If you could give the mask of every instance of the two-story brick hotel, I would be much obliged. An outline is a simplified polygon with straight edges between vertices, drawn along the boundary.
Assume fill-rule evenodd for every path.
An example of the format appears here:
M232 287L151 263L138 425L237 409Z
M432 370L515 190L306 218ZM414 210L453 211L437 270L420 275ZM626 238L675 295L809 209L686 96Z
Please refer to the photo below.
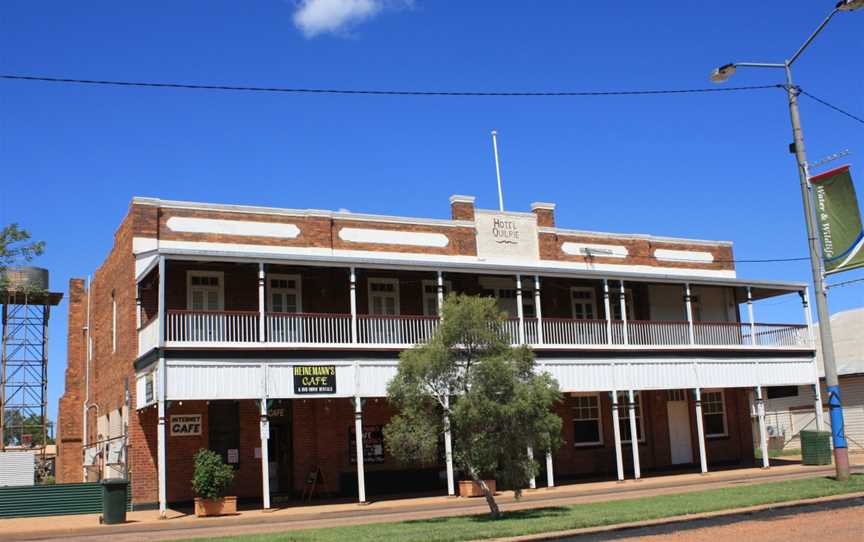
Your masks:
M135 198L117 231L113 249L87 287L82 279L70 283L68 366L65 392L60 401L58 478L63 482L128 475L136 508L191 501L192 454L202 447L218 451L237 471L232 494L264 505L306 494L355 496L434 490L454 492L449 456L442 451L439 465L401 465L388 455L381 430L393 413L386 400L386 384L396 370L399 352L425 340L435 329L443 296L452 291L494 297L508 316L506 330L514 344L526 343L535 351L539 367L556 377L565 396L556 409L563 420L563 446L550 454L534 450L543 469L538 483L587 478L639 478L642 472L754 463L754 433L765 446L764 386L817 384L806 284L737 279L731 243L638 235L598 233L557 227L553 203L535 203L527 213L475 209L473 196L452 196L450 220L209 204ZM803 324L761 323L753 319L758 300L800 294Z

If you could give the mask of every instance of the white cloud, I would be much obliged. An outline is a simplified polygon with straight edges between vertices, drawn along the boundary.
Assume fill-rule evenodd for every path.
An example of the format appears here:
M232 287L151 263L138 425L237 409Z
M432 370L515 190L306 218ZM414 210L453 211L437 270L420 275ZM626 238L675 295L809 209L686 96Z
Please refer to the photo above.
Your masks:
M294 23L304 34L308 39L324 33L337 33L351 26L368 20L379 14L382 10L393 6L394 0L300 0L298 7L293 16ZM408 0L395 3L410 4Z

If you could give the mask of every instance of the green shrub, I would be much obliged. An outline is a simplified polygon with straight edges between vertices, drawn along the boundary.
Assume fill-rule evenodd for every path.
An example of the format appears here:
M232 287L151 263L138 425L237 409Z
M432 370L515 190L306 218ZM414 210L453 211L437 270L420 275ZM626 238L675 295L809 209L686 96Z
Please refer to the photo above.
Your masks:
M196 496L206 499L216 499L222 497L226 488L233 482L234 473L233 468L223 462L221 456L213 451L201 448L194 457L195 467L192 482L192 489Z

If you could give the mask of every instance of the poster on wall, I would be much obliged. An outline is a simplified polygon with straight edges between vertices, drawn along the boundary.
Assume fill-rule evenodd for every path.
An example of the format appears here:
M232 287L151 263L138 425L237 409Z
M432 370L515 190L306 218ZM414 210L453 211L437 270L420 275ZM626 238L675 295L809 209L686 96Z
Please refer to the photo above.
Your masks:
M379 425L370 425L368 426L363 426L363 443L364 463L384 463L384 443L383 426ZM349 440L350 460L352 464L356 462L356 438L354 428L352 425L349 435Z
M306 394L336 394L336 367L333 365L298 365L293 367L294 389L294 393L299 395Z

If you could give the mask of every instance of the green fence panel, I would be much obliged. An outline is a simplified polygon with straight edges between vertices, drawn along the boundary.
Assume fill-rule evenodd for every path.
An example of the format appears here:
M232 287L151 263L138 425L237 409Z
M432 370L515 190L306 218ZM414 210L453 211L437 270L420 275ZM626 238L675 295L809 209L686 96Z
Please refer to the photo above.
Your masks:
M102 513L102 488L100 483L73 483L64 484L0 487L0 518L7 517L24 517ZM127 487L127 510L131 510L131 483Z

